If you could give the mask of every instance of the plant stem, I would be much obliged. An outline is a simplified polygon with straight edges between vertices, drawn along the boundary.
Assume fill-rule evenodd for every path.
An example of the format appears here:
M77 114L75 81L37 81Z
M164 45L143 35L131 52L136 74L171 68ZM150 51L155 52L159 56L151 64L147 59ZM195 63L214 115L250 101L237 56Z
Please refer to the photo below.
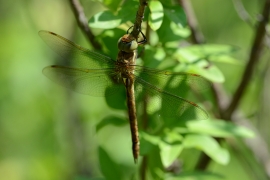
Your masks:
M86 17L82 6L79 0L70 0L70 4L75 16L77 22L80 28L89 41L96 50L100 50L101 49L101 45L95 40L95 37L92 32L89 26L88 25L88 21Z

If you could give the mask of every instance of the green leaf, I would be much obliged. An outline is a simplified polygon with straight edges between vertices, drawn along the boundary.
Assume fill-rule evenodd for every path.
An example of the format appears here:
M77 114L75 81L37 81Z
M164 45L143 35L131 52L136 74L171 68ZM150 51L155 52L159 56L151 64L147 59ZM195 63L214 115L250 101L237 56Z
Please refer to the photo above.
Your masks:
M179 28L179 26L173 22L169 20L167 16L164 16L162 25L161 26L157 31L159 38L160 42L165 43L177 41L178 42L182 39L188 37L190 34L190 30L187 28Z
M118 27L121 23L122 19L119 17L115 15L110 11L103 11L98 13L91 18L88 23L90 27L95 28L108 29L112 29Z
M154 31L160 28L160 27L162 23L164 14L163 9L163 8L162 4L158 1L150 1L148 5L149 7L150 13L151 11L148 21L149 21L149 25Z
M226 149L222 148L216 140L210 136L204 135L187 135L185 138L184 143L184 147L189 148L197 148L201 150L205 153L215 161L220 164L224 165L228 164L230 156L229 157L229 153Z
M168 177L167 180L200 180L217 179L224 179L224 176L221 175L216 173L209 172L203 171L205 172L193 171L191 172L182 172L178 175L172 177Z
M155 68L158 67L158 66L162 61L165 57L166 55L166 53L165 53L163 48L148 46L150 45L146 45L145 48L144 54L143 58L144 66L149 67Z
M177 132L173 131L169 131L165 133L163 139L159 144L160 152L161 159L164 166L165 167L169 167L175 160L180 154L183 149L183 147L182 143L183 137Z
M119 166L115 163L114 162L109 156L105 150L100 146L98 150L99 152L99 156L100 168L103 175L105 176L106 180L113 180L122 179L120 170L118 168Z
M203 76L209 80L213 82L221 83L225 81L225 78L223 74L214 64L210 64L207 60L203 59L198 55L196 53L192 53L192 51L186 51L184 47L183 49L178 49L173 56L173 57L179 61L179 63L174 69L174 71L179 72L186 72L198 74Z
M116 93L112 95L107 95L105 99L108 105L112 108L121 110L125 110L127 109L126 104L126 92L123 84L122 88L119 88L119 91ZM110 93L111 89L110 87L106 89L105 94Z
M165 178L164 169L161 161L159 152L159 148L155 147L157 148L155 148L149 153L148 158L148 163L149 161L148 167L150 168L148 168L152 177L151 179L158 180L164 180Z
M162 139L158 136L151 135L147 133L143 132L140 132L140 153L141 155L145 155L149 154L149 152L153 150L155 146L159 146L158 145L161 140Z
M252 131L244 127L238 126L230 122L227 122L223 120L215 119L213 120L191 121L187 122L187 124L186 124L188 128L191 132L205 134L210 135L216 137L235 137L250 138L255 136L255 135Z
M113 116L109 116L107 117L106 117L96 125L96 130L97 132L101 130L103 128L108 125L121 126L125 125L127 124L127 120L124 119L119 117Z
M102 51L108 56L115 60L117 56L118 52L117 42L119 38L126 34L126 31L123 30L118 28L116 28L112 30L105 30L100 34L97 36L96 37L103 46L102 49L103 47Z
M169 7L165 7L164 10L165 15L170 19L170 21L174 22L176 25L182 28L186 26L187 24L186 16L184 11L182 7L180 6L171 6Z
M104 5L108 8L113 11L115 11L119 8L118 7L122 1L123 0L98 0L101 1L103 5Z
M106 179L102 177L98 177L94 178L95 177L91 178L87 177L82 177L78 176L80 177L75 177L74 180L106 180Z
M225 78L223 74L218 67L212 64L209 66L206 65L210 65L205 62L207 61L202 61L197 64L199 65L190 65L187 69L187 71L191 73L195 73L200 75L211 81L211 82L222 83L225 81Z
M122 20L122 23L126 23L128 21L132 21L132 23L134 23L133 20L134 21L136 17L136 13L139 5L139 2L137 1L128 0L130 1L125 1L125 2L121 7L121 8L118 13L118 18L119 16Z

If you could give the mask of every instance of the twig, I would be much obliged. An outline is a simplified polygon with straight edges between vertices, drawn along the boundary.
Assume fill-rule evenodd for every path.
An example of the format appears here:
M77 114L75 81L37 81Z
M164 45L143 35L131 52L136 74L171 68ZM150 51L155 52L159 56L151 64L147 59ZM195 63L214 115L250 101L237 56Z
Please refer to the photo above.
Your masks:
M101 49L101 45L95 40L95 37L92 32L88 25L88 21L85 15L83 8L80 3L79 0L70 0L70 4L73 11L75 15L76 20L80 28L85 35L88 39L89 41L96 50L100 50Z
M253 24L251 20L251 16L249 14L246 10L241 0L232 0L233 3L236 11L241 19L246 22L246 23L252 27L253 27Z
M259 61L258 61L263 44L263 42L266 32L266 26L268 22L269 18L270 8L270 0L266 0L264 6L262 14L261 19L257 28L256 33L252 47L250 53L248 63L246 67L240 83L236 91L233 96L232 100L225 112L222 116L227 120L230 119L233 113L237 107L240 101L243 96L244 91L245 91L249 81L250 80L253 73L253 71L256 65Z
M205 42L205 40L203 35L200 30L199 32L197 20L195 16L194 12L191 6L190 1L186 0L179 0L179 2L182 6L185 12L187 17L187 21L189 26L191 30L191 34L192 42L196 43L197 44L201 44Z
M205 42L205 41L204 37L202 33L199 29L198 27L198 23L195 15L190 3L190 1L186 0L179 0L179 2L182 6L185 12L187 17L187 21L189 26L191 30L191 41L195 44L201 44ZM218 84L214 84L211 89L214 96L215 102L218 112L217 116L220 117L220 113L224 106L220 103L223 102L224 97L222 92L219 90L221 89Z
M144 16L144 12L147 5L147 0L140 0L139 5L139 6L136 16L136 20L135 20L133 29L131 33L135 39L138 39L139 34L140 34L141 29L141 25L143 21Z
M248 73L254 69L255 68L251 66L255 64L254 60L255 61L259 56L260 52L260 48L261 47L257 46L262 44L263 39L265 32L265 26L268 20L269 6L269 0L267 0L264 7L263 14L263 19L260 23L257 29L256 37L254 42L250 57L250 61L247 67L245 72ZM197 27L197 22L193 12L192 11L189 3L185 0L179 0L183 7L187 16L188 23L191 29L193 43L199 44L205 40L201 39L199 38L204 37L197 34L201 34L200 33ZM231 113L227 114L227 119L224 113L224 105L220 103L223 102L224 97L220 90L217 86L214 85L212 89L219 112L220 119L221 118L230 120L231 118L232 113L235 109L236 107L234 103L235 107L231 109ZM203 153L200 158L196 166L196 169L198 169L202 170L206 169L211 160L207 155ZM247 84L247 82L243 83L243 81L239 86L243 92L243 90ZM249 77L249 79L244 73L245 80L249 80L250 76L251 78L252 73L250 72ZM221 139L217 139L217 141L221 142ZM267 174L269 170L266 167ZM240 100L240 96L237 96L239 97L238 101ZM263 162L264 166L267 164ZM262 31L264 34L261 34ZM234 100L235 102L239 103L238 102ZM255 48L259 48L258 50ZM239 95L239 91L238 94Z

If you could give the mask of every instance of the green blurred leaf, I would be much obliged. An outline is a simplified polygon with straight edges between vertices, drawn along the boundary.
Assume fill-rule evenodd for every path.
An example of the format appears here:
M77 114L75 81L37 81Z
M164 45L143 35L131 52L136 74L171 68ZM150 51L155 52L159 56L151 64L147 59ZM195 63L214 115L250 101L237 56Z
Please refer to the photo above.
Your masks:
M103 45L102 50L108 56L115 60L117 56L118 52L117 42L119 38L123 36L126 32L124 30L117 28L116 28L112 30L105 30L95 38L98 38L99 42Z
M108 125L121 126L126 125L128 123L127 120L119 117L113 116L110 116L106 117L96 125L96 130L97 132L101 130L103 128Z
M169 167L180 154L183 149L183 147L182 143L183 137L177 132L173 131L169 131L165 133L163 137L163 140L159 142L160 154L162 162L164 166L165 167Z
M145 132L140 132L140 153L141 155L145 155L149 154L150 150L151 152L155 146L159 146L158 145L161 140L162 139L158 136L151 135Z
M233 137L238 136L236 137L250 138L255 136L255 134L250 130L244 127L241 127L234 124L230 122L227 122L223 120L216 119L214 120L209 120L195 121L191 121L187 122L187 126L190 131L196 133L200 133L210 135L216 137Z
M115 15L110 11L103 11L98 13L91 18L88 23L90 27L95 28L108 29L112 29L118 27L120 25L122 20L121 17Z
M157 31L159 38L160 42L165 43L177 41L178 42L184 38L188 37L190 34L190 30L187 28L179 28L179 26L173 22L169 20L167 16L164 16L162 25L161 26Z
M211 65L207 67L207 65L205 61L202 61L199 63L204 64L205 64L205 68L203 65L199 66L195 65L192 65L188 67L188 72L195 73L200 75L211 81L211 82L222 83L225 81L225 78L223 74L218 67L212 64Z
M186 26L187 24L186 16L184 11L182 7L180 6L171 6L169 7L165 7L164 10L165 15L170 19L170 21L174 22L176 25L182 28Z
M104 178L100 177L94 178L84 177L78 176L80 177L77 177L73 180L107 180Z
M119 88L119 91L113 95L106 96L105 100L109 107L110 106L112 108L121 110L125 110L127 109L126 104L126 92L124 86L124 84L122 88ZM111 88L110 87L106 89L105 94L109 93L111 90Z
M171 177L168 177L167 180L200 180L217 179L224 179L224 176L221 175L216 173L209 172L203 171L205 172L193 171L191 172L181 172L181 174Z
M228 164L230 157L228 150L224 149L225 148L220 147L219 143L213 138L209 136L205 135L187 135L185 138L184 143L183 143L185 148L197 148L201 150L205 153L215 161L220 164L224 165Z
M119 166L112 160L104 149L103 149L100 145L98 150L99 152L99 156L100 168L103 175L105 176L106 180L118 180L122 178L120 170L118 168Z
M213 44L199 44L201 45L196 45L188 46L184 48L179 49L180 53L184 55L184 54L194 56L196 59L201 58L206 58L211 56L226 55L230 55L235 52L239 50L237 47L229 45Z
M163 8L162 4L158 1L149 1L149 2L148 6L151 13L150 14L150 15L148 19L149 25L152 29L152 30L156 31L155 30L159 29L162 23L164 14L163 9Z
M138 1L130 0L129 1L125 1L125 2L121 7L121 8L118 13L118 17L119 17L122 19L122 23L126 23L128 21L132 21L133 24L135 22L133 22L136 17L137 10L139 5L139 2Z
M165 179L164 175L165 176L164 170L161 160L160 156L160 152L159 148L155 147L157 148L153 148L153 150L149 153L148 158L148 163L149 161L148 167L150 168L148 168L152 177L152 179L157 180L163 180Z
M118 7L122 1L123 0L98 0L101 1L103 4L104 5L108 8L113 11L115 11L119 8Z
M145 49L143 58L144 66L154 68L158 67L158 66L162 61L165 58L166 54L167 53L165 53L163 48L155 47L153 47L148 45L144 47L146 48Z
M173 56L176 59L180 62L174 69L175 72L185 72L198 74L204 77L213 82L221 83L225 81L225 78L223 74L214 64L210 64L207 60L203 59L196 54L194 54L190 51L182 50L183 49L178 49Z

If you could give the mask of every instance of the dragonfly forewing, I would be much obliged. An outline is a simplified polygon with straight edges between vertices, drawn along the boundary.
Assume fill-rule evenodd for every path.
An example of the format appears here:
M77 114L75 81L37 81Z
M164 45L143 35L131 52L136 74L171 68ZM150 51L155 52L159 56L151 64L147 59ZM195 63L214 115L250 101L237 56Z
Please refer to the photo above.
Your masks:
M97 69L114 67L115 63L115 61L111 58L88 49L84 48L65 38L52 32L41 30L43 31L39 31L39 35L51 49L61 56L65 59L65 64L63 64L63 65L81 68Z
M115 79L115 68L101 69L83 69L61 66L54 65L52 66L48 66L43 69L43 74L56 83L69 89L79 93L99 97L112 95L119 92L120 88L123 86L122 82Z

